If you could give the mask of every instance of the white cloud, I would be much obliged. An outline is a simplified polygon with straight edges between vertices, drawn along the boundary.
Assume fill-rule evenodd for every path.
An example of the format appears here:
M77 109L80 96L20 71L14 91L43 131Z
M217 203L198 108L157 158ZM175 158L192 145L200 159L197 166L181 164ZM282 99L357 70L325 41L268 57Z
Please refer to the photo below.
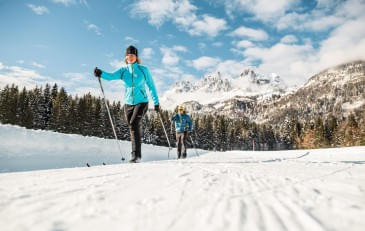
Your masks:
M88 79L88 75L89 77L90 75L91 74L87 73L69 72L70 73L65 73L63 74L65 78L69 81L76 82L81 82Z
M163 55L162 59L162 63L166 65L176 65L179 61L180 59L178 55L173 51L173 49L165 47L160 48L160 50Z
M342 0L316 0L317 4L317 7L322 8L331 8L339 4Z
M81 96L85 95L89 93L92 95L97 97L102 95L101 94L100 89L99 89L92 87L77 87L76 89L72 91L72 94L75 95ZM114 100L116 101L121 99L119 94L117 97L110 97L114 95L112 92L108 91L106 91L105 94L107 95L108 99L109 100ZM106 88L104 86L102 87ZM102 84L104 85L106 84Z
M49 12L48 8L44 6L38 6L31 4L27 4L28 7L35 13L39 15L48 14Z
M178 45L176 45L171 48L165 46L160 48L160 50L163 55L162 59L162 63L166 65L171 66L178 64L180 57L175 53L178 52L187 52L187 50L184 46Z
M288 35L284 36L283 38L281 38L280 42L283 43L291 44L292 43L296 43L298 40L296 36L294 35Z
M223 42L215 42L211 44L216 47L220 47L224 45Z
M125 65L125 64L124 60L121 60L116 59L112 60L109 64L111 64L109 65L116 69L120 69L121 67Z
M184 74L184 72L177 66L166 66L162 68L154 68L150 71L152 72L154 76L159 75L162 77L160 78L169 78L170 80L174 80L174 81L178 80L180 76Z
M142 0L140 1L136 1L132 6L132 14L147 16L148 20L149 23L153 25L158 27L162 25L165 21L171 18L171 16L175 10L176 6L175 2L171 0L165 1L167 0L156 0L154 1Z
M267 40L269 36L268 35L264 30L258 29L253 29L248 27L242 26L230 33L230 36L234 36L246 38L257 41L266 40Z
M200 50L202 50L206 48L208 46L203 42L199 42L198 45Z
M332 15L326 15L326 12L316 11L311 13L299 14L294 12L286 15L282 17L277 21L276 26L278 30L291 29L305 31L305 30L312 31L322 31L327 30L336 26L342 23L343 19L339 17Z
M296 13L289 13L278 20L273 26L279 29L289 29L299 30L307 32L316 32L329 31L328 37L314 45L309 38L302 37L300 41L304 43L298 43L298 37L293 33L282 37L280 41L268 47L257 46L248 42L241 42L234 41L232 51L243 56L245 62L249 65L258 64L259 71L265 74L278 73L289 84L300 84L304 82L311 76L329 67L354 60L359 59L365 59L365 32L364 28L365 16L362 15L365 10L365 1L359 0L337 1L333 2L325 0L321 1L314 10L302 14ZM232 35L240 36L244 35L243 31L236 30ZM326 6L332 7L329 10Z
M3 87L7 85L11 85L14 84L21 88L25 87L30 88L34 88L37 84L38 86L43 84L53 82L50 78L43 76L37 72L37 71L17 66L7 66L0 62L0 87Z
M31 64L36 67L39 68L45 68L45 66L36 62L32 62Z
M175 36L172 34L168 34L165 36L169 39L172 39L176 37L177 36Z
M123 39L126 39L124 40L130 43L135 44L139 42L140 41L130 36L127 36Z
M88 24L87 26L88 30L94 31L98 36L101 36L102 34L99 27L97 25L90 23L92 24Z
M220 31L227 29L227 24L225 20L223 19L216 18L208 15L204 15L203 14L202 19L198 19L193 22L189 25L185 27L185 30L191 35L195 35L199 36L203 35L207 35L211 37L214 37L218 35Z
M330 30L337 27L341 25L349 20L353 20L358 18L362 16L365 9L365 2L362 0L333 1L332 1L323 0L325 1L318 1L316 8L311 11L304 13L300 13L294 12L287 14L283 16L275 22L276 28L280 30L289 29L297 30L302 31L311 31L318 32Z
M363 17L364 12L365 8L365 1L363 0L346 0L348 1L344 1L343 4L339 5L335 14L339 16L345 17L348 19L354 19Z
M154 53L153 49L151 48L144 48L142 51L141 57L147 59L151 59Z
M244 69L246 69L249 65L250 64L244 61L228 60L224 60L226 61L220 62L215 66L214 72L220 72L223 76L224 77L236 77L240 75Z
M205 35L209 36L214 37L218 35L220 31L227 29L227 24L225 20L218 18L205 14L200 16L196 14L197 7L191 4L189 0L182 0L178 1L172 0L156 0L152 1L148 0L139 0L132 4L132 15L138 15L143 17L147 17L149 23L154 26L159 27L166 21L171 20L181 30L185 31L191 35L197 36L201 36Z
M365 20L365 15L356 19L347 21L332 31L327 38L320 42L319 48L315 48L310 42L303 44L289 44L282 41L270 47L252 47L243 51L242 54L247 60L260 62L259 69L264 73L278 73L289 84L299 84L304 82L311 76L327 68L350 61L361 59L365 60L365 30L363 29Z
M240 12L251 13L256 18L263 21L271 21L285 14L289 10L291 9L299 3L299 0L274 0L276 1L268 0L221 0L220 2L225 6L226 11L229 16L233 15L235 12L240 13Z
M19 64L24 64L25 61L23 60L17 60L16 62Z
M62 73L66 80L62 81L59 86L65 87L67 91L73 95L77 95L81 96L89 93L92 95L97 97L102 96L100 87L96 77L95 78L92 72L81 72L83 73L75 72L71 72L69 73ZM103 86L107 100L114 101L122 101L123 98L122 83L121 81L106 81L102 80Z
M63 80L55 79L41 75L40 73L34 70L29 69L17 66L7 66L0 62L0 88L13 84L19 87L20 89L24 87L31 89L37 86L45 86L47 83L52 85L57 83L59 87L65 87L67 92L73 94L83 95L90 92L91 94L96 96L100 96L100 88L98 83L92 72L78 73L63 73L64 78ZM119 100L119 101L123 99L121 91L121 84L119 85L112 81L103 81L103 86L105 91L106 97L110 100Z
M238 48L244 48L253 47L254 45L251 41L247 40L242 40L240 41L234 41L233 44Z
M240 49L234 48L230 48L230 51L235 54L240 55L242 55L242 50Z
M181 77L180 82L181 80L193 82L196 81L196 77L194 75L188 74L183 74Z
M169 88L171 84L179 80L185 75L188 75L182 71L179 67L175 66L171 66L165 65L167 66L163 66L163 68L153 68L150 70L154 80L157 89L160 94Z
M52 2L58 4L62 4L67 7L71 5L73 5L77 3L84 4L82 5L88 6L87 0L52 0Z
M350 20L345 23L332 31L327 39L321 42L319 51L318 56L319 61L317 70L318 70L345 62L358 59L365 59L365 32L364 28L365 16L364 16L354 20Z
M187 52L187 51L186 47L179 45L175 45L175 47L174 45L172 49L175 51L183 52Z
M218 58L211 57L205 56L203 56L199 58L191 61L191 66L198 70L209 69L212 67L216 66L220 61L220 59Z
M288 84L301 83L312 74L313 66L312 59L315 59L315 50L311 44L297 45L286 44L278 43L268 48L258 47L254 47L246 49L243 53L245 57L253 61L260 61L261 63L259 66L260 71L265 74L276 73L283 77Z

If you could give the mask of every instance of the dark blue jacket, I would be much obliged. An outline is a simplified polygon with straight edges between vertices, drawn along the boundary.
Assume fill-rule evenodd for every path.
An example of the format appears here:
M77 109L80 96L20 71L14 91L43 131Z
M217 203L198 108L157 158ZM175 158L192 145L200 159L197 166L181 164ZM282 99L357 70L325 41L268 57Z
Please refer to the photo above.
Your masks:
M185 114L179 115L181 114L175 114L171 119L171 121L175 121L175 124L176 132L181 133L182 133L186 131L192 132L193 128L193 124L192 120L190 116L184 113Z

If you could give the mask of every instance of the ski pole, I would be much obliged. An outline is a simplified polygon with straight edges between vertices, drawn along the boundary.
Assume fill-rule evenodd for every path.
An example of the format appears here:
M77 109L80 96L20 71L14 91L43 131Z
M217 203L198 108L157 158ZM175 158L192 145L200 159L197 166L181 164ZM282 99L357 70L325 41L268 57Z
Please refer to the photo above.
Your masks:
M169 154L172 148L171 147L170 143L166 130L162 119L161 112L157 112L158 116L159 114L160 121L162 125L166 138L168 142L169 147L168 156L168 160L169 158Z
M199 157L195 144L193 141L194 140L190 137L192 136L189 136L195 150L196 155Z
M110 112L108 105L106 101L106 99L103 87L101 82L101 78L99 76L98 79L100 86L104 101L108 114L109 118L112 128L115 138L115 139L117 142L118 148L122 158L120 159L123 161L126 159L123 156L121 149L120 144L118 140L114 125Z

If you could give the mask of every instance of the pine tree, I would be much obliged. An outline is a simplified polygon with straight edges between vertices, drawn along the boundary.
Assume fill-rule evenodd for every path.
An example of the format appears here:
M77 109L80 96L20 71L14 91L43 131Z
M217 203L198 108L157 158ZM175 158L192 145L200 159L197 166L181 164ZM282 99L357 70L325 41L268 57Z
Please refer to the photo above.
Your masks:
M344 127L344 145L347 146L352 146L360 144L360 130L354 114L352 114L352 113L348 116L347 121Z
M32 90L30 92L30 110L32 111L33 117L33 123L31 128L40 129L43 122L42 119L42 113L40 110L40 106L42 93L42 89L37 86Z
M330 115L325 122L324 129L324 134L326 141L329 145L333 147L335 144L335 135L337 128L338 124L337 123L337 119L332 115Z
M77 124L77 104L78 98L76 95L75 99L69 98L69 109L67 115L67 127L68 133L77 134L78 134L79 131L78 126L80 126L81 125ZM100 134L99 137L102 137Z
M29 100L28 93L25 87L24 87L22 91L19 95L18 104L17 111L18 109L17 116L18 114L18 119L17 124L24 127L28 128L32 128L33 122L33 116L30 106Z
M7 123L12 124L16 124L17 120L17 114L18 98L19 90L18 92L18 87L13 84L10 88L6 88L5 90L3 106L2 110L4 114L4 118L3 122L6 124Z
M41 129L45 129L48 128L48 123L50 119L52 110L52 101L50 85L48 84L47 83L43 91L43 101L40 106L42 109L42 116L41 114L42 120Z
M325 135L325 131L323 123L323 119L322 121L321 117L317 117L316 122L315 120L315 125L314 129L315 133L314 132L315 145L317 148L326 147L328 146L328 143L326 142Z

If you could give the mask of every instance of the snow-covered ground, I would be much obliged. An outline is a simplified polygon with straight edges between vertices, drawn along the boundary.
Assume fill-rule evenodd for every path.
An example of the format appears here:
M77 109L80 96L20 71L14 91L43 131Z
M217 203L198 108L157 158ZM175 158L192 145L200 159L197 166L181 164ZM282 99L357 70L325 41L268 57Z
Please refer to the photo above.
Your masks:
M118 145L114 139L104 139L93 137L85 137L80 135L68 134L63 134L54 132L38 130L31 130L16 126L0 124L0 172L26 171L33 170L38 170L55 168L78 167L86 166L86 162L92 165L102 165L103 162L107 164L117 164L121 163L121 155L118 149ZM142 144L142 150L143 154L142 161L163 160L168 159L168 148ZM126 141L120 141L122 154L127 160L130 158L131 148L130 142ZM176 158L176 149L171 149L170 154L170 158ZM196 155L194 150L189 150L188 156ZM204 150L198 150L198 153L204 153ZM149 151L144 153L145 149Z
M152 161L136 164L119 164L102 166L70 168L23 172L0 173L0 226L3 231L30 230L174 230L331 230L365 230L365 147L353 147L334 149L283 151L273 152L251 152L247 151L213 152L183 160L166 160ZM166 149L158 147L144 146L144 156L158 151L166 155ZM45 146L50 148L52 144L47 144L47 139L37 147ZM77 146L71 150L77 151Z

